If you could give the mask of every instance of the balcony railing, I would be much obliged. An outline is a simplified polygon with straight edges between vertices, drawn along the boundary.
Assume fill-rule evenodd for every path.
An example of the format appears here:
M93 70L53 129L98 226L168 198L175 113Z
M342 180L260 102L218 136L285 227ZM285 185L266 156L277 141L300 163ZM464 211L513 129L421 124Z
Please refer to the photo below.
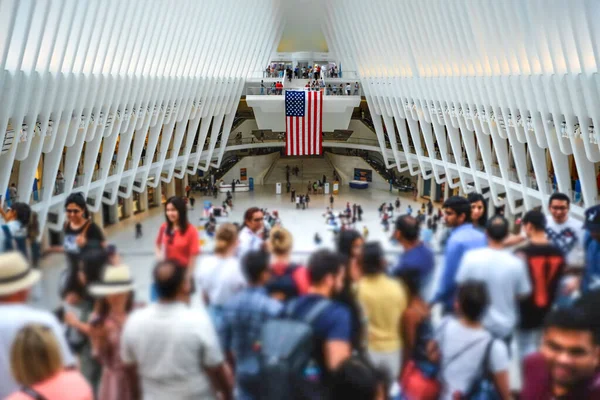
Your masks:
M317 91L321 91L324 95L331 96L362 96L362 89L359 85L357 89L353 84L349 89L345 86L341 87L340 86L322 87L320 86L316 88L291 88L287 89L285 88L279 89L270 86L260 87L255 86L246 88L246 95L284 95L286 90L296 90Z

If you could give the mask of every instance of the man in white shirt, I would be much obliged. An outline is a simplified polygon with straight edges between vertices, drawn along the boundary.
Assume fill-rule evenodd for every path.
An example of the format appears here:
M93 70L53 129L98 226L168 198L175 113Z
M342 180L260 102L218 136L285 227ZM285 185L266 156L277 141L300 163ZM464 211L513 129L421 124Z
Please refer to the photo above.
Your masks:
M45 311L34 309L26 304L30 290L40 279L40 272L31 268L21 254L17 252L8 252L0 255L0 399L4 399L11 393L19 389L19 385L14 380L10 371L10 356L12 343L19 330L25 326L32 323L44 325L52 330L61 348L63 364L67 367L75 366L75 360L69 348L64 335L63 330L55 316Z
M239 236L238 257L240 260L248 251L255 250L259 250L262 248L263 244L262 232L264 227L264 216L262 211L256 207L252 207L245 211L244 220L244 226L240 232Z
M570 199L566 194L560 193L553 193L549 200L549 211L552 217L547 220L546 233L549 241L555 246L560 249L564 256L568 266L577 267L582 267L584 262L583 240L584 236L583 223L569 216L570 204Z
M188 304L191 290L191 284L184 269L178 268L170 261L158 263L154 270L154 279L159 298L159 302L134 312L126 321L121 340L121 358L126 365L136 368L141 383L144 400L181 399L217 399L219 394L223 399L232 399L233 376L224 360L217 335L208 315L203 308L190 308ZM212 381L216 387L210 386Z
M551 195L548 204L548 208L551 218L547 218L546 231L547 237L551 244L560 249L567 263L567 266L579 268L584 266L584 251L583 246L584 234L583 223L569 216L570 204L570 197L563 193L557 192ZM527 240L528 239L523 229L520 235L510 235L504 243L505 247L515 246ZM567 291L573 291L577 286L576 280L569 280L573 282L568 285Z
M514 332L518 317L518 300L531 293L531 285L528 273L524 261L505 249L503 243L509 232L509 223L503 216L495 216L487 223L486 234L488 241L488 247L471 250L465 254L460 264L456 279L458 284L471 280L486 282L490 298L490 305L482 321L484 327L491 332L494 336L508 341Z

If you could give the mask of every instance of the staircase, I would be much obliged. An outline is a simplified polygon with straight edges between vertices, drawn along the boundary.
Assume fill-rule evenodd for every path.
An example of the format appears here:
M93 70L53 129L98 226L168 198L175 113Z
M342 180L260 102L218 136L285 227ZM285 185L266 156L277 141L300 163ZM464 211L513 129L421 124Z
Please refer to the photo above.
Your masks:
M297 187L301 185L306 185L310 182L321 180L325 174L328 181L332 181L333 175L333 167L325 157L315 157L291 158L285 157L277 160L269 173L264 180L264 184L273 184L280 182L285 188L286 178L286 166L290 166L290 182ZM293 171L295 167L299 167L299 172L298 176L293 175Z

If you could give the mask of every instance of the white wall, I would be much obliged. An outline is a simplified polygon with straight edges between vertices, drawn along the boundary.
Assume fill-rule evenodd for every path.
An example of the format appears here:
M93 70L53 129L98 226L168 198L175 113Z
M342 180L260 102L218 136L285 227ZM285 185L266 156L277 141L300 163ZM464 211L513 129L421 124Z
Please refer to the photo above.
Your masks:
M252 133L254 130L258 130L258 127L255 119L247 119L239 126L233 130L231 131L230 138L235 138L238 133L242 131L242 137L245 138L250 138L254 136Z
M265 155L244 157L241 161L234 165L222 178L227 183L231 182L234 179L240 179L240 168L247 168L247 178L254 178L254 184L263 184L264 177L272 165L279 157L279 151Z
M372 139L376 140L377 138L376 134L367 126L360 120L352 119L350 122L348 129L353 131L352 136L351 134L350 139Z
M346 156L330 153L325 153L330 162L336 170L341 179L343 185L347 185L349 181L354 179L354 168L366 169L372 171L372 182L369 183L369 187L386 190L389 189L389 184L382 176L360 157L350 156Z

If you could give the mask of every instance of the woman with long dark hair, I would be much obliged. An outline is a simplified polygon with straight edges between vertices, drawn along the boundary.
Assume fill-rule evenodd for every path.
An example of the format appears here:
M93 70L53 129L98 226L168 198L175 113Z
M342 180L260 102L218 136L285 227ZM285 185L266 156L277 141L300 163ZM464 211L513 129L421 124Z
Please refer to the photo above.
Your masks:
M351 342L353 351L361 353L365 352L364 334L364 319L356 296L355 285L361 277L360 259L362 255L362 249L364 244L364 240L360 234L354 230L344 230L339 233L336 244L337 250L343 258L344 264L346 271L344 278L344 286L341 292L336 296L335 300L342 302L350 309L352 320L352 331Z
M98 392L98 400L128 400L137 398L138 390L135 379L131 379L120 357L120 340L124 325L134 305L134 288L129 268L124 265L107 267L100 281L90 286L89 292L99 299L98 312L93 314L90 319L90 336L93 354L102 366L102 377Z
M195 267L196 259L200 252L198 234L196 229L193 225L189 223L187 215L187 207L183 198L174 196L168 199L165 205L165 223L161 226L155 244L156 255L159 260L175 260L181 267L188 268L191 275Z
M0 235L0 252L5 251L16 250L20 252L24 257L28 258L27 242L31 210L29 205L19 202L14 202L10 208L5 213L0 207L0 215L6 223L1 226Z
M63 228L63 245L52 247L48 252L64 252L68 262L68 269L65 280L63 283L63 291L67 288L76 288L80 286L82 258L85 252L95 249L102 249L106 247L105 237L100 227L92 221L84 196L80 193L73 193L66 198L65 205L65 211L67 220Z
M478 193L469 193L467 197L468 200L471 205L471 220L475 228L482 230L484 230L487 223L487 204L482 194Z

